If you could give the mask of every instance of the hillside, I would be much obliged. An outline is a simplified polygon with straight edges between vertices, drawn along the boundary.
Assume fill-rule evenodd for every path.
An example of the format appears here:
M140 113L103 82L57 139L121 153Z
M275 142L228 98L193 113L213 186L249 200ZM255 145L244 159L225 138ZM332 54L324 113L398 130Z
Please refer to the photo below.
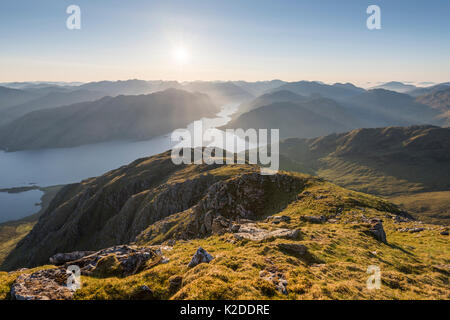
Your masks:
M371 114L376 114L379 119L370 120L378 126L408 125L417 124L443 124L439 118L440 112L423 104L419 103L412 97L406 94L396 92L383 89L374 89L345 99L346 105L354 112L355 116L365 119L371 119Z
M446 112L450 110L450 87L441 90L437 90L427 94L420 96L415 100L418 102L424 104L437 109L443 112Z
M309 138L329 134L335 132L343 132L359 126L359 121L353 117L353 115L335 101L325 98L318 98L306 99L290 96L294 102L275 102L249 111L238 116L227 124L224 128L241 128L245 129L252 128L271 129L269 128L280 129L280 138L294 137ZM252 103L256 104L268 101L271 99L275 100L279 99L278 91L275 98L271 93L270 98L259 98ZM283 100L289 98L281 98ZM282 96L289 96L284 94Z
M27 102L4 109L0 112L0 125L3 125L16 119L28 113L35 111L69 105L86 101L93 101L101 98L105 95L100 92L85 90L76 90L72 91L51 91L45 95Z
M240 105L239 109L237 114L232 116L235 118L240 115L255 109L272 104L278 102L302 102L310 99L309 98L296 94L291 91L285 90L279 90L281 91L276 91L264 94L250 101L245 102Z
M446 125L449 126L450 124L450 86L443 89L438 89L429 93L423 95L416 98L416 101L422 104L427 105L441 112L440 118L444 119L446 121Z
M362 92L350 86L332 86L306 82L299 86L318 88L317 92L309 91L310 96L304 96L290 90L299 87L298 82L295 86L283 85L284 90L272 91L240 105L238 111L224 128L269 128L280 129L280 137L285 138L293 137L302 138L310 138L333 133L337 133L359 128L369 128L391 126L405 126L417 124L428 124L445 125L446 117L442 111L418 102L408 95L382 89L376 89ZM325 98L329 94L337 94L337 99ZM342 89L349 95L338 94ZM322 96L325 90L326 95Z
M253 95L241 87L237 85L232 82L220 82L198 81L188 82L183 84L182 88L191 92L201 92L206 94L211 97L214 102L220 105L222 104L237 103L248 100L252 99Z
M260 176L258 167L246 165L204 165L174 166L167 152L150 158L141 159L101 176L68 186L61 190L39 221L6 260L2 267L8 270L45 264L53 254L77 250L102 250L53 256L52 261L60 266L41 266L37 268L0 274L0 298L22 297L72 299L449 299L448 262L450 254L443 228L416 222L407 214L388 202L375 197L344 189L317 178L297 173L281 172L272 176ZM82 269L82 288L74 293L66 291L58 284L67 264L78 264ZM382 271L382 290L369 290L366 286L368 265L378 265ZM200 250L198 254L207 263L189 262L199 246L204 248L211 256ZM103 248L132 242L136 245Z
M367 129L358 129L347 133L330 135L313 139L287 139L280 144L281 164L284 169L301 171L316 174L342 186L364 192L387 196L415 194L419 192L442 191L450 190L450 182L445 172L450 172L450 129L431 126L412 126L410 127L394 127ZM448 223L450 206L440 214L441 221ZM416 213L420 213L418 203L413 211L411 206L405 207Z
M240 81L233 81L233 83L255 96L258 96L263 94L268 91L275 89L286 83L285 81L277 80L272 80L268 81L258 81L254 82Z
M32 112L0 128L0 149L11 151L29 149L68 147L115 140L144 140L170 132L175 129L184 127L191 122L200 118L214 115L220 110L205 94L193 93L175 89L169 89L148 95L130 96L107 97L91 102L86 102L52 109L48 109Z
M444 82L446 83L442 83L426 87L422 88L418 88L408 92L408 94L414 97L417 97L434 92L435 91L444 90L450 87L450 82Z
M35 98L39 95L27 91L0 86L0 112L12 106L19 104L24 103L31 100Z

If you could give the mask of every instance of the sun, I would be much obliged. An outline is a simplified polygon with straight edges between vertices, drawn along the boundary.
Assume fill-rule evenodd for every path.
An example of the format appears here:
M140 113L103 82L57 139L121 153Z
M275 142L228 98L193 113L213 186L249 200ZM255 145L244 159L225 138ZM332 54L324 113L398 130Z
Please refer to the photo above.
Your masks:
M173 59L179 64L185 64L189 61L190 57L189 51L183 46L179 46L175 48L174 48L172 52Z

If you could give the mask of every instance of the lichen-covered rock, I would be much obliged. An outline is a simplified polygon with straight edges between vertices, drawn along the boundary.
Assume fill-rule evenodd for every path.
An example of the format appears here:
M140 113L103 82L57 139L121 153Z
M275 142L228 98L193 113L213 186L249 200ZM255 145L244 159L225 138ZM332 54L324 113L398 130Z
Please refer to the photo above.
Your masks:
M279 245L278 243L278 248L289 253L291 253L295 255L303 255L307 253L307 247L301 244L293 243L280 243Z
M301 216L301 220L311 223L322 223L326 221L326 218L323 216Z
M273 283L278 291L283 294L287 296L288 292L287 288L288 282L285 278L284 274L278 270L275 266L271 265L271 266L266 267L266 269L261 271L259 275L263 280Z
M213 260L213 256L212 256L205 250L201 247L199 247L196 252L193 256L191 260L188 265L189 268L195 267L197 265L201 263L208 263Z
M49 258L49 262L54 265L61 265L71 261L77 260L89 255L90 255L96 252L94 251L74 251L76 252L64 253L58 253L53 256Z
M164 258L161 251L150 247L140 247L124 245L122 246L117 246L101 250L95 253L73 261L67 262L64 266L75 265L81 268L81 274L88 275L99 277L116 276L128 276L144 270L144 269L164 262Z
M299 237L300 231L295 229L295 230L280 228L281 229L269 230L260 228L255 224L249 223L241 226L238 232L234 234L235 238L239 240L245 239L255 241L259 241L278 238L295 239Z
M67 282L69 275L64 268L57 268L53 269L48 269L42 270L29 274L23 274L19 275L12 285L11 288L11 298L17 300L64 300L71 299L73 295L73 291L67 287Z
M169 291L172 293L176 292L180 287L181 287L183 278L181 276L177 276L178 275L174 276L173 275L170 279L169 277Z
M286 216L282 215L280 216L270 216L266 218L266 221L274 224L278 224L282 222L289 223L291 219L289 216Z
M405 228L397 230L400 232L404 232L415 233L421 232L425 230L424 228L414 227L416 228Z
M382 243L387 243L386 233L385 232L382 224L382 220L380 219L373 219L370 221L371 225L369 231L369 233L373 236L379 241L384 242Z

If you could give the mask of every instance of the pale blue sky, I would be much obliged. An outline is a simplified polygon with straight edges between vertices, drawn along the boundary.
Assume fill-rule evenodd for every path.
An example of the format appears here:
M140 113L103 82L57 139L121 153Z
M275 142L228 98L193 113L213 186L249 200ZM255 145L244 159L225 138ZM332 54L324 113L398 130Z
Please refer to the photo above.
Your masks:
M359 84L391 80L408 81L450 81L450 0L411 1L399 0L348 0L344 1L258 0L166 0L162 1L140 0L41 0L37 1L13 0L1 0L0 5L0 82L41 80L56 81L86 81L111 79L224 80L261 80L278 78L289 81L300 80L321 80L326 82L349 81ZM366 28L366 7L372 3L381 7L382 29L371 31ZM82 30L67 30L66 25L66 9L71 3L81 7Z

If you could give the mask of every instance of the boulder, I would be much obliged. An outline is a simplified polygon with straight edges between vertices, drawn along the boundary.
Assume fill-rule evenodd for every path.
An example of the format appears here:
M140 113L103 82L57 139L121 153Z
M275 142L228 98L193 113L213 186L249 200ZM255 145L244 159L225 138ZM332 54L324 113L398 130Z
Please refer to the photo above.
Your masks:
M307 247L301 244L291 243L282 243L278 244L278 246L279 249L295 255L303 255L307 253Z
M322 223L326 221L326 218L323 216L303 216L302 215L301 220L311 223Z
M288 282L285 278L284 274L276 269L273 265L260 272L259 276L264 280L273 283L278 291L283 294L287 296L288 292L287 288Z
M229 225L230 225L230 221L222 216L219 215L219 216L213 219L212 224L212 233L215 234L222 234L228 231Z
M369 233L373 236L379 241L384 242L382 243L387 243L386 233L385 232L382 224L382 220L378 219L373 219L370 221L371 225L371 226L369 230Z
M173 277L169 278L169 291L173 293L174 292L175 292L181 287L183 278L180 276L171 276Z
M404 232L415 233L421 232L425 230L424 228L420 228L417 227L413 228L405 228L397 230L400 232Z
M277 238L281 238L294 239L298 238L300 234L299 230L286 229L282 228L273 230L268 230L257 227L256 224L246 224L241 226L238 232L234 234L235 238L239 240L245 239L255 241L259 241Z
M213 256L212 256L205 250L201 247L199 247L189 263L188 266L190 268L194 267L201 263L209 263L212 259L213 261Z
M150 247L140 247L123 245L104 249L84 257L80 259L68 262L63 266L67 267L70 265L76 265L80 267L82 275L88 275L100 277L107 276L118 276L123 277L138 273L146 268L162 263L166 260L162 255L161 250Z
M76 252L64 253L58 253L49 258L49 262L54 265L61 265L71 261L77 260L89 255L90 255L96 252L94 251L74 251Z
M69 275L64 268L56 268L54 269L48 269L42 270L29 274L21 274L12 284L10 293L12 299L17 300L66 300L71 299L73 295L73 291L67 287L67 282Z
M143 285L139 287L133 292L132 293L129 298L131 300L155 300L155 296L153 291L146 285Z
M266 218L266 221L274 224L278 224L282 222L284 222L289 223L291 219L289 216L285 216L284 215L280 216L270 216Z

